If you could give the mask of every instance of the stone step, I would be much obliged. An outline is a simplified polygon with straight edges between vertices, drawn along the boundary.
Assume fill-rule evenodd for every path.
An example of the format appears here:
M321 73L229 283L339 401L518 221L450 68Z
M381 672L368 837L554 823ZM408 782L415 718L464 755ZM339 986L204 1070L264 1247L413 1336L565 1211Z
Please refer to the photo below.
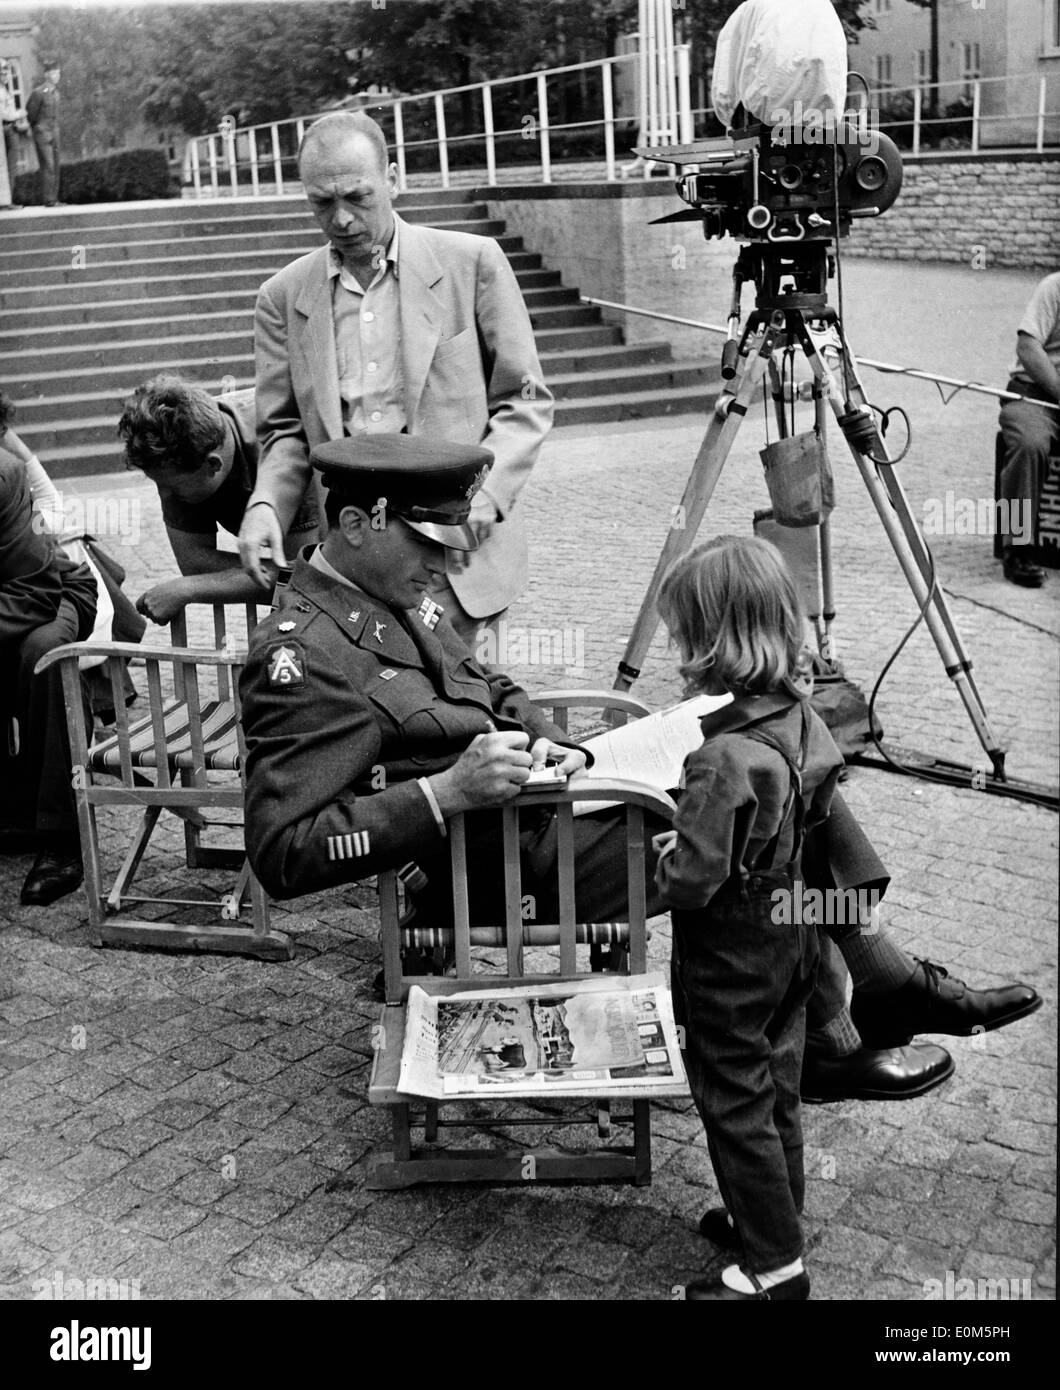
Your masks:
M76 272L68 272L66 280L42 285L38 275L32 284L14 288L0 284L0 310L27 310L39 307L60 306L66 303L86 305L96 302L123 301L146 298L165 298L204 293L243 290L255 295L262 282L287 263L281 255L271 264L234 270L212 267L184 274L147 273L140 277L104 278L80 281ZM541 257L535 253L518 250L508 253L508 259L517 276L523 271L541 269ZM162 266L169 267L172 262L161 262Z
M220 270L230 260L234 268L259 263L269 275L290 261L325 244L318 230L297 230L247 235L240 233L182 239L177 257L171 257L172 238L140 242L107 242L92 246L77 244L42 250L0 251L0 272L6 281L17 285L20 279L55 283L55 275L82 277L86 274L104 273L108 279L147 272L145 268L166 266L176 273L186 273L194 269L196 261ZM505 250L521 249L520 239L504 235L504 221L490 221L435 224L450 230L494 237Z
M34 229L10 219L4 223L5 233L0 249L0 264L9 253L55 249L65 253L75 244L90 247L113 244L133 248L159 242L196 242L205 238L222 236L237 240L268 234L299 233L322 237L311 213L304 206L284 212L265 214L247 214L243 219L225 218L191 220L107 222L78 229L76 238L69 228L47 227ZM490 222L487 205L480 202L434 208L414 207L400 210L402 217L409 223L477 228L481 224Z
M242 309L252 310L260 280L255 278L247 289L228 291L219 289L212 292L77 303L61 303L16 309L5 308L0 323L6 332L58 329L67 324L74 325L112 323L120 321L162 319L185 313L210 314ZM558 272L542 269L516 270L516 278L528 302L538 292L563 290ZM577 290L563 291L564 296L576 296Z
M158 310L154 316L112 318L103 326L98 319L86 313L78 323L59 322L41 326L38 318L31 327L10 331L10 316L5 314L0 321L0 355L100 345L105 353L117 336L137 339L162 338L186 332L198 336L253 330L254 296L243 295L231 308L178 312L192 307L179 298L169 301L170 311L159 308L159 302L139 301ZM523 294L533 321L577 304L578 290L556 285L524 289ZM578 318L566 320L560 317L549 320L547 326L596 321L582 316L584 311L577 307Z
M135 386L146 376L165 370L183 374L194 367L193 379L200 379L204 368L218 367L221 375L238 375L253 359L253 341L250 320L243 331L205 335L192 334L118 341L105 345L65 346L40 350L30 358L21 353L0 353L0 380L16 403L27 397L48 396L60 379L64 385L117 381ZM620 329L609 325L588 324L569 328L548 328L534 335L542 351L580 348L621 342Z
M650 419L669 415L688 414L702 415L705 424L713 407L714 399L722 384L719 369L715 380L674 389L646 390L615 395L606 393L593 397L581 397L559 403L556 412L556 423L560 425L583 425L634 419Z
M108 389L82 391L45 397L21 396L18 400L18 425L38 439L43 431L61 422L104 419L112 429L120 414L125 397L139 383L126 375L116 385ZM594 373L605 377L622 368L670 362L671 346L665 342L630 345L587 347L570 352L543 353L541 359L546 379L550 381L577 373ZM225 373L220 371L208 381L210 367L195 362L196 379L209 390L219 391ZM248 358L245 376L229 371L230 387L253 385ZM99 381L97 372L90 380Z
M716 393L721 378L717 365L706 361L678 362L664 361L653 365L634 364L587 372L575 372L545 377L559 404L580 402L610 393L623 397L646 391L681 390L698 385L705 401ZM124 395L97 393L93 398L75 397L67 401L71 412L93 408L93 414L71 414L60 419L50 401L49 423L35 427L33 434L34 447L43 461L79 447L92 453L113 443L124 400ZM19 422L26 425L29 417L20 409Z
M28 208L5 216L5 227L20 232L83 230L120 224L177 221L237 220L256 215L280 215L290 212L307 216L306 202L299 188L296 192L253 198L209 197L198 199L148 200L132 204L124 202L58 209ZM417 189L399 195L394 204L402 215L427 208L437 216L439 209L451 207L463 209L478 202L473 188Z

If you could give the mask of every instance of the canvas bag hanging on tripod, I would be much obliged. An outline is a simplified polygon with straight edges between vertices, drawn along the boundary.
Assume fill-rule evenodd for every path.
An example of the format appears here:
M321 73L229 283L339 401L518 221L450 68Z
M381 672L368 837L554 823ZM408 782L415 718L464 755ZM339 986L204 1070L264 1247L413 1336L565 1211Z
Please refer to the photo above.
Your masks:
M834 481L825 443L821 433L816 429L781 438L760 451L774 517L778 524L789 527L806 527L818 524L829 516L834 506Z

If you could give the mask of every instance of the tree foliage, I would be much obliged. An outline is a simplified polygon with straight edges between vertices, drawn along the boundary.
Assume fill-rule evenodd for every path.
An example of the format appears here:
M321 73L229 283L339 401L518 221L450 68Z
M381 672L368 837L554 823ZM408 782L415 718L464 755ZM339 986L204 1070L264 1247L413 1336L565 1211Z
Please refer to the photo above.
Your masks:
M48 9L38 12L39 51L54 50L63 59L64 129L88 151L120 146L126 130L143 118L160 125L177 125L191 135L213 130L226 114L246 125L311 113L373 83L406 94L469 84L496 77L583 61L613 53L616 36L636 28L637 0L388 0L377 7L368 0L273 0L259 4L123 5L87 9ZM708 72L718 31L740 0L687 0L673 9L682 36L692 42L696 70ZM851 36L866 23L865 0L832 0Z

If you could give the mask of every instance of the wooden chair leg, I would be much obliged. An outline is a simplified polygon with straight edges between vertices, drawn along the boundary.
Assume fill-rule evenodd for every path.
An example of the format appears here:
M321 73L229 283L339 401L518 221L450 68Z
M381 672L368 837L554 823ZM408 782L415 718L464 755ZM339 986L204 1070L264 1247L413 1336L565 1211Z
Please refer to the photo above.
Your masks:
M116 877L107 901L108 909L113 912L120 912L122 905L122 899L129 888L145 852L152 833L161 813L161 807L150 806L145 809L138 834L134 840Z
M634 1173L633 1184L639 1186L648 1186L651 1182L651 1135L650 1100L637 1100L632 1103L634 1123Z
M87 901L90 935L93 946L102 945L100 933L106 917L102 869L100 859L95 807L90 804L85 793L79 789L75 794L85 880L84 884Z
M427 1101L425 1110L424 1131L425 1143L436 1143L438 1138L439 1105L435 1102Z
M411 1158L411 1141L410 1108L407 1104L399 1104L391 1107L392 1121L392 1144L393 1158L395 1162L405 1162Z

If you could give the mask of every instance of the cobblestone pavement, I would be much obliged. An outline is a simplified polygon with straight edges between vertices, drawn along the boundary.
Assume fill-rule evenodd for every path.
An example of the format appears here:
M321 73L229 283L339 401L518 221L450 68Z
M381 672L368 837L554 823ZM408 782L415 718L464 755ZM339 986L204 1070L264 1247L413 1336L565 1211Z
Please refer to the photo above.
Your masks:
M654 1177L650 1188L427 1189L391 1194L366 1191L363 1160L387 1137L386 1119L366 1104L377 951L371 893L356 887L277 906L274 923L297 939L297 958L281 964L90 948L79 893L48 910L18 908L26 858L0 860L0 1292L13 1300L31 1297L39 1280L129 1279L143 1298L671 1298L674 1286L702 1271L709 1255L694 1223L717 1196L697 1119L681 1101L654 1107ZM1024 977L1043 991L1046 1006L1026 1021L976 1039L949 1039L958 1072L934 1094L902 1104L848 1103L807 1108L809 1261L817 1299L922 1299L927 1278L1030 1279L1034 1298L1053 1298L1057 818L1033 806L866 769L853 771L846 792L893 870L884 919L900 942L981 986ZM530 688L609 684L704 426L688 419L557 432L548 442L524 501L534 540L531 589L511 615L511 655L518 656L519 628L567 630L566 666L513 663ZM1057 576L1038 594L1002 582L986 536L938 536L937 562L1014 774L1055 782L1057 762ZM867 355L1003 384L1012 336L1034 275L857 262L845 274L853 344ZM841 441L832 440L840 504L834 522L841 650L852 676L870 684L916 610ZM927 384L867 373L870 399L909 408L917 436L903 472L916 510L929 498L990 496L996 406L967 393L945 408ZM905 746L975 764L979 746L929 640L918 632L884 686L879 709L889 737ZM112 540L133 594L172 570L154 494L141 478L125 475L65 485L68 495L135 502L140 535ZM765 496L757 458L762 424L751 420L733 454L710 512L709 529L745 531ZM652 705L674 697L673 661L657 638L637 689ZM167 883L180 867L180 836L168 830L145 881ZM130 825L117 814L105 818L108 867L116 868ZM665 919L654 924L652 964L664 965L670 944ZM559 1128L549 1137L573 1145L572 1130Z

